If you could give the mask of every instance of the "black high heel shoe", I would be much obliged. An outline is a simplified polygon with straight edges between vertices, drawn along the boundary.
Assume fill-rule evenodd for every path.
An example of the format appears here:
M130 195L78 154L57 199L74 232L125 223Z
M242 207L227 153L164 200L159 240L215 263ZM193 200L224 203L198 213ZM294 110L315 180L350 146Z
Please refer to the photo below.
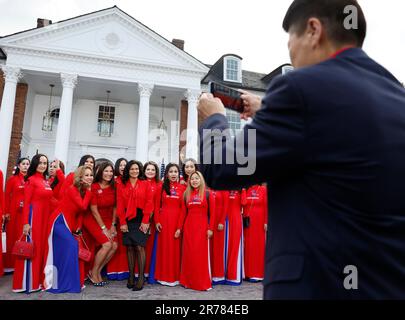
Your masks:
M104 286L103 282L95 282L92 278L90 274L90 272L87 277L88 277L88 279L92 284L93 286L98 287L102 287Z
M132 289L134 288L134 284L129 282L128 281L126 285L127 287L127 288L131 290Z
M144 283L144 279L140 281L139 279L137 283L136 284L136 285L133 286L132 291L141 291L143 289Z

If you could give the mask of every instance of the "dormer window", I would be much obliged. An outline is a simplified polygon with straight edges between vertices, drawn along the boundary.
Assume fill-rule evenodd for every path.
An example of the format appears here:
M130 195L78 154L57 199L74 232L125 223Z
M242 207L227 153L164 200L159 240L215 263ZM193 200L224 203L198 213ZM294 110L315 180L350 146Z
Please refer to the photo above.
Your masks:
M224 81L237 82L241 83L243 81L242 80L241 59L234 56L226 56L228 57L224 57Z

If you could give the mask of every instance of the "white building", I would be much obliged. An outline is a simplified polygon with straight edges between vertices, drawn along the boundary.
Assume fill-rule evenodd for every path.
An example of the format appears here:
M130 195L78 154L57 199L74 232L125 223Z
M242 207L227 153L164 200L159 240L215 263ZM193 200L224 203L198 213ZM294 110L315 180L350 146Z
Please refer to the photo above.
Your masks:
M151 160L161 163L176 162L185 157L198 158L198 118L196 106L201 91L206 89L209 81L221 82L225 85L263 95L272 78L285 72L290 66L284 64L268 74L258 73L242 70L242 58L234 54L225 54L212 66L206 65L184 51L184 41L176 39L170 42L115 6L106 9L55 23L49 20L38 19L38 27L0 38L0 169L9 175L19 155L32 157L37 152L64 161L67 173L74 169L82 155L89 154L114 161L121 157L143 161ZM238 113L227 112L230 127L235 130L243 128ZM167 130L159 129L163 125Z
M0 47L7 58L0 61L5 81L0 113L0 169L6 172L12 127L17 82L28 84L21 143L21 155L33 155L37 151L64 161L68 170L74 169L82 155L88 153L115 161L118 157L135 158L141 161L152 160L159 162L164 158L166 163L170 161L179 162L179 126L181 100L188 100L187 127L195 132L188 135L186 157L197 157L197 116L196 103L201 90L201 80L209 70L205 65L115 6L107 9L0 38ZM54 84L51 110L54 121L52 131L42 131L43 118L49 108L50 84ZM156 130L162 119L163 103L164 107L163 119L168 129L167 136ZM156 141L164 142L165 148L156 148ZM104 108L107 102L107 90L111 92L109 96L108 108ZM107 125L112 124L110 137Z

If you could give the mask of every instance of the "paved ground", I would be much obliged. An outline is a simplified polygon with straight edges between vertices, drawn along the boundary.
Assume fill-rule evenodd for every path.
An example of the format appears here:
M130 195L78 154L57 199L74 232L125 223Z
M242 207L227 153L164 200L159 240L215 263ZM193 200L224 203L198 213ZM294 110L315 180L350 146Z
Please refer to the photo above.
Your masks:
M79 294L53 294L45 292L39 292L30 294L14 293L11 291L12 279L12 275L6 275L0 278L0 300L129 300L133 299L138 300L228 300L262 300L262 283L251 283L245 282L240 286L217 285L211 290L207 292L201 292L188 289L178 286L173 288L164 286L158 284L152 285L147 284L141 292L132 292L126 288L126 280L122 281L113 281L108 285L104 287L95 287L86 283L86 288Z

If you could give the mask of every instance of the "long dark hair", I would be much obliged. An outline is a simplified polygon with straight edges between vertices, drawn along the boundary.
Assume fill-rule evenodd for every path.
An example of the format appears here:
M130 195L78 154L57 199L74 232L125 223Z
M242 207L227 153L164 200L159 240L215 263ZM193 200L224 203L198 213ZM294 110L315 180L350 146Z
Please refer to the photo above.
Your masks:
M116 177L120 177L121 175L119 171L120 164L122 161L126 161L124 162L128 163L128 160L124 158L120 158L115 162L114 169L114 174Z
M186 181L188 181L189 176L186 174L185 169L186 163L190 161L194 164L195 168L195 171L199 171L199 168L196 160L192 158L189 158L185 159L182 165L182 169L183 177L185 180Z
M39 166L40 160L40 159L42 156L46 158L47 160L47 167L43 175L46 180L47 174L48 176L49 161L47 156L43 154L36 154L32 159L26 175L25 178L26 181L37 172L37 167Z
M107 167L111 167L112 169L112 171L114 171L113 164L110 162L104 161L106 162L102 162L98 167L96 175L94 179L94 182L98 183L102 181L103 179L103 172ZM109 183L109 184L114 190L115 188L115 186L114 175Z
M94 156L88 154L83 156L82 156L79 162L78 167L83 166L84 166L86 161L88 158L92 158L93 162L93 170L94 172L95 165L96 165Z
M180 173L180 169L178 165L174 163L170 163L166 166L165 171L165 173L163 185L163 189L164 189L167 195L170 195L170 180L168 175L169 171L172 167L176 167L178 169L179 175Z
M151 165L155 167L155 173L156 171L155 180L158 184L160 181L160 173L158 165L154 162L153 161L149 161L144 164L144 169L145 179L146 177L146 170L149 165Z
M16 168L14 172L14 175L19 175L20 171L19 165L25 160L28 160L30 163L30 160L28 158L24 157L19 159L18 160L16 166Z
M144 180L144 177L143 166L141 162L136 160L132 160L128 162L124 170L122 178L122 181L124 185L129 181L130 177L129 173L130 169L134 164L138 165L139 171L138 179L140 180Z
M59 181L56 174L55 175L54 179L53 181L51 185L50 184L51 189L53 189L58 185ZM62 169L63 174L65 174L65 167L63 162L59 160L59 164L61 171ZM51 161L54 162L56 161Z

